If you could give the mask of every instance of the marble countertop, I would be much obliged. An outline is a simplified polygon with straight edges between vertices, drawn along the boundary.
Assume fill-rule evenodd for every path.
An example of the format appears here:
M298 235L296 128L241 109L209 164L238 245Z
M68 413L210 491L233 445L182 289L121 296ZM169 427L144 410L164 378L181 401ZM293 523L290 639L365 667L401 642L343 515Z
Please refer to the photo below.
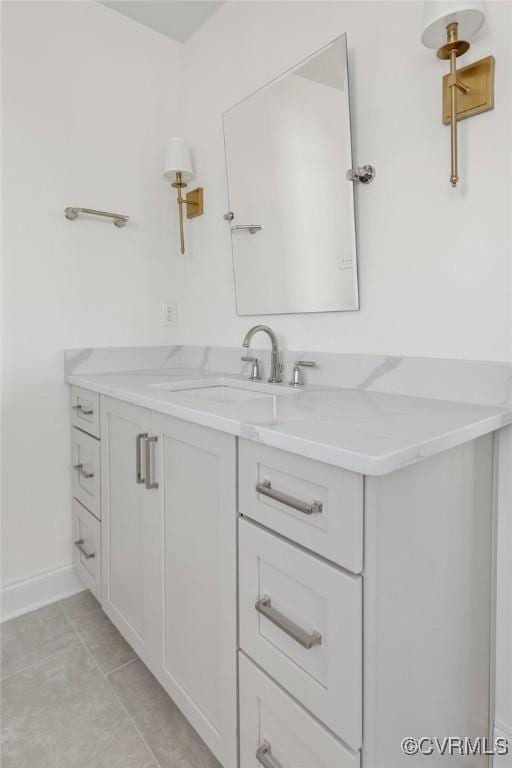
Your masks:
M507 408L324 386L307 386L296 391L284 384L279 386L284 394L263 393L259 398L233 402L212 401L180 389L194 382L211 385L229 382L247 387L251 385L239 376L194 369L160 369L151 371L69 375L65 378L68 383L156 411L367 475L383 475L498 429L512 423L512 411Z

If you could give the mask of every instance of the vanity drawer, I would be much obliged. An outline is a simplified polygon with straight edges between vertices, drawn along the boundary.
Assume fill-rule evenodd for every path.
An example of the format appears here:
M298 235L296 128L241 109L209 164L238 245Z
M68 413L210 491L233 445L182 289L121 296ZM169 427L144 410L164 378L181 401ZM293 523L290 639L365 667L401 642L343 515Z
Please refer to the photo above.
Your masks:
M72 425L79 428L96 437L100 438L99 411L99 394L75 386L71 386L71 421Z
M100 442L96 439L74 427L71 434L72 454L72 495L100 520L101 514L100 467Z
M98 599L101 599L101 538L99 521L74 498L72 504L73 526L73 540L74 548L73 557L75 568L82 581Z
M242 654L239 654L240 718L240 768L257 768L261 765L257 753L265 760L266 755L268 767L279 766L283 768L360 768L360 753L352 751L343 745L267 676Z
M363 566L363 479L361 475L254 442L240 439L239 444L239 506L241 514L255 520L292 540L355 573L361 573ZM271 498L276 491L278 498Z
M346 573L242 518L239 522L239 601L240 647L280 684L354 750L360 749L362 736L362 577Z

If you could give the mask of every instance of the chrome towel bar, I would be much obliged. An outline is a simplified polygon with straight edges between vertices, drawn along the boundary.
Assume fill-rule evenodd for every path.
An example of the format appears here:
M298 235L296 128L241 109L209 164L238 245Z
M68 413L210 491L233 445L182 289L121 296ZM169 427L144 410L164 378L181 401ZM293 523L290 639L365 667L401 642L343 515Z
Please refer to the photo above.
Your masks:
M115 226L119 228L123 227L129 221L129 216L87 208L79 207L67 207L64 212L67 219L69 220L73 220L77 218L79 214L83 213L103 217L112 218Z

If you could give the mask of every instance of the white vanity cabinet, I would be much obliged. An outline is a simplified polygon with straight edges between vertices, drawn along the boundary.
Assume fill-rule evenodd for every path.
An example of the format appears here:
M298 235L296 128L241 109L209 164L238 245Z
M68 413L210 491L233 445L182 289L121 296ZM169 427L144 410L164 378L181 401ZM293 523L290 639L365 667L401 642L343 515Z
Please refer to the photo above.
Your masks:
M237 650L236 561L236 439L232 436L102 396L101 403L102 465L103 609L168 692L225 768L235 768L237 763L236 654Z
M489 736L492 713L491 699L493 558L493 436L488 435L381 477L364 477L364 543L361 574L356 556L358 538L353 528L354 493L329 495L330 478L322 464L301 459L302 474L298 480L296 456L240 440L240 514L239 563L241 768L346 768L394 768L414 765L427 759L403 754L400 743L407 737ZM428 758L428 765L488 766L487 756L442 756L435 753ZM329 547L315 530L307 541L316 515L316 528L332 527ZM261 477L271 477L271 488L279 494L279 501L261 492ZM350 520L345 541L343 528L331 522L336 515ZM314 506L314 496L326 504L330 521L321 522L324 507ZM340 737L344 752L333 750L333 737ZM330 467L334 475L339 471L338 484L347 472Z
M493 490L493 437L491 433L381 476L366 476L105 396L80 390L73 418L89 418L98 438L77 429L72 438L86 474L92 469L95 478L74 478L75 530L85 552L77 551L77 568L88 585L103 580L100 595L105 612L144 661L225 768L396 768L414 765L427 758L404 755L400 746L405 737L487 737L492 718ZM471 768L488 766L487 756L450 756L450 765ZM435 753L428 757L428 766L445 766L447 758ZM101 501L95 490L101 453ZM102 555L101 561L86 557L90 548Z

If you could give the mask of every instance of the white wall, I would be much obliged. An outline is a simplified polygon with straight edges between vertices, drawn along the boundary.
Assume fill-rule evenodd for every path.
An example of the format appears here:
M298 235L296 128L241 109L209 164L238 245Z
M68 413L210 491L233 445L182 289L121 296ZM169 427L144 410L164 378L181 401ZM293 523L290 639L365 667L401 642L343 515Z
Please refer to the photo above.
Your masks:
M494 360L512 360L511 193L512 111L510 77L512 68L511 3L487 2L488 20L466 57L467 62L491 53L496 56L496 110L460 124L461 186L454 191L449 184L449 129L440 123L441 78L447 67L420 43L422 2L237 2L225 4L186 44L188 137L195 150L200 181L205 186L206 214L190 227L193 249L186 260L186 296L183 314L189 343L238 345L251 321L236 316L228 226L221 218L228 206L220 113L344 31L348 36L355 161L376 165L377 179L372 185L358 189L360 312L267 317L288 347L350 352L402 354Z
M3 214L4 298L4 422L3 585L70 563L71 556L68 393L63 381L63 348L92 345L155 344L175 341L177 329L160 328L160 300L177 296L175 286L183 260L176 251L174 196L161 174L165 141L169 135L182 133L182 46L92 1L88 2L4 2L3 32L4 77L3 90L4 140ZM133 220L122 230L109 222L90 218L67 222L62 211L70 204L128 213Z

